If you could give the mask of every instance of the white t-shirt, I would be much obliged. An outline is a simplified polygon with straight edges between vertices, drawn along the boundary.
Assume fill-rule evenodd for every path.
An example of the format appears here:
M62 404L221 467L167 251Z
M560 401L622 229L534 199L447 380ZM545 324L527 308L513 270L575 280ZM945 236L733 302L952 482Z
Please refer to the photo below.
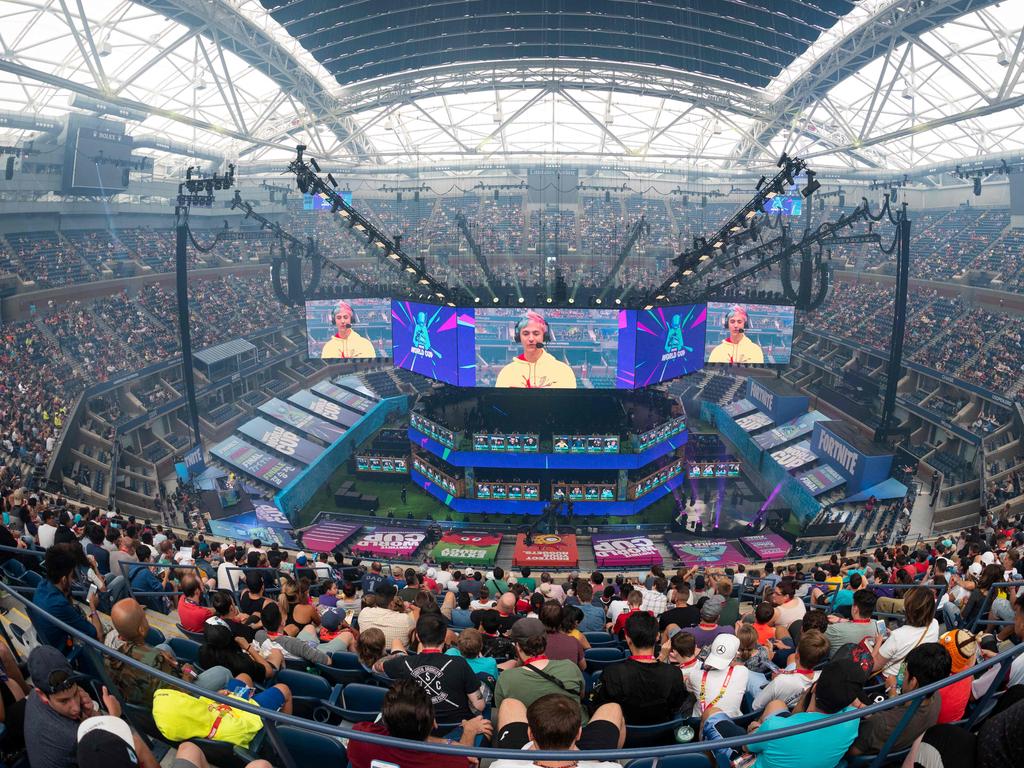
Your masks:
M1011 687L1015 685L1024 684L1024 655L1019 655L1011 665L1009 677L1007 684L1007 688ZM998 670L998 667L993 668Z
M704 669L696 665L683 673L684 681L688 690L697 698L692 714L695 717L700 717L703 709L712 704L731 718L740 717L743 698L747 687L749 672L745 666L733 666L724 670ZM701 700L701 688L705 671L707 672L703 704ZM729 677L729 684L721 698L717 698L727 677Z
M816 670L811 677L794 672L783 672L769 682L756 696L752 705L752 710L762 709L766 704L775 699L783 700L789 708L794 706L810 685L818 679L820 672Z
M927 628L923 628L906 625L896 628L884 641L880 649L880 654L892 662L883 670L883 675L897 675L901 664L912 649L922 644L938 642L939 634L938 622L934 618Z
M501 759L491 762L490 768L534 768L534 762L527 760L510 760ZM621 768L621 763L586 760L578 760L575 764L576 768ZM521 748L524 750L534 750L533 742L529 742Z
M608 620L614 625L620 614L629 609L627 601L623 600L612 600L609 604L607 611Z
M225 589L233 591L240 588L238 582L244 582L244 572L237 566L224 562L219 565L217 569L217 585L218 589Z
M435 577L435 580L441 588L445 588L451 580L452 576L449 571L441 570L437 570Z
M55 535L57 529L55 526L47 524L41 524L37 530L37 537L38 545L43 549L48 549L53 546Z

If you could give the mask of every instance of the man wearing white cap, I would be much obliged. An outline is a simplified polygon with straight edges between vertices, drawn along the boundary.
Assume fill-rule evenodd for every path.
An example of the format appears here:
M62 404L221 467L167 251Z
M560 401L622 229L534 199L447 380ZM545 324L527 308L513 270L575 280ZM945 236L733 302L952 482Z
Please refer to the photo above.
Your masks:
M694 717L701 717L705 712L714 708L724 717L735 718L741 715L741 706L748 680L748 670L743 664L732 666L741 643L737 636L729 634L717 635L708 647L710 652L702 666L696 665L686 670L684 680L688 689L697 699L692 713Z

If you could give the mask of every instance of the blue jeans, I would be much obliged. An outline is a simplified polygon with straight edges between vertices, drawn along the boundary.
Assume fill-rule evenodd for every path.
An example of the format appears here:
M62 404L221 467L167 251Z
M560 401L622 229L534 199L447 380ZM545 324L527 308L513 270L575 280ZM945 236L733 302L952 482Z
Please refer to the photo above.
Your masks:
M952 630L958 628L962 622L961 612L958 606L952 602L946 602L938 612L945 623L947 630Z

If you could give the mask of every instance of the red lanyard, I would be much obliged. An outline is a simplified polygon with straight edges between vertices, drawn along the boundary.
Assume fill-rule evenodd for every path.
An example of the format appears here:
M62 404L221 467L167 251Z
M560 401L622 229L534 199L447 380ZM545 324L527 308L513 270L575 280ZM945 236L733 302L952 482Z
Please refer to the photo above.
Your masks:
M633 660L640 661L654 661L656 657L652 654L634 654L629 657Z
M435 648L424 648L419 651L420 654L441 654L443 650Z
M705 703L704 698L705 700L706 683L709 670L703 670L699 699L702 713L703 712L715 706L723 697L727 690L734 668L730 666L718 693L711 702Z
M530 657L524 660L523 665L527 666L537 661L547 660L549 658L545 655L539 655L537 656Z
M799 674L807 676L812 677L814 673L814 670L800 669L794 669L785 673L790 674Z
M698 662L698 658L695 657L679 665L679 669L684 669L688 668L692 666Z

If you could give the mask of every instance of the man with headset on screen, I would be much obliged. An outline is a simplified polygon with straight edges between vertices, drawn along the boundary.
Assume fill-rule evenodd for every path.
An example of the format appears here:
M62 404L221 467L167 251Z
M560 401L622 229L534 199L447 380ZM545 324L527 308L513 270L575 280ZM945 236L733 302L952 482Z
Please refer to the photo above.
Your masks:
M517 340L522 344L523 352L502 368L497 377L495 388L562 388L573 389L577 388L576 377L570 366L545 351L544 344L551 340L546 320L537 312L531 310L517 322L514 328Z
M706 362L711 363L746 364L764 364L764 354L760 346L746 336L749 325L749 317L747 311L742 306L736 305L731 308L727 316L725 326L729 332L728 336L712 350Z
M332 315L337 331L326 343L321 353L321 359L356 358L376 358L376 352L371 341L352 330L352 326L356 319L351 305L344 301L340 301L334 311Z

